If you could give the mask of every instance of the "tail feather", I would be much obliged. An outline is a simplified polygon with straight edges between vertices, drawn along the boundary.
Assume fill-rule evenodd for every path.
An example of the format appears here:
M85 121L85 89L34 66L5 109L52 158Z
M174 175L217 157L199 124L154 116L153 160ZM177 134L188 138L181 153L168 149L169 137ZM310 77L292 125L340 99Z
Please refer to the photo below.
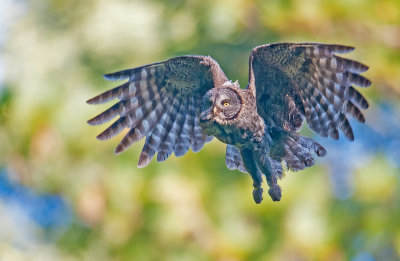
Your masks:
M268 157L270 161L272 170L278 179L284 177L284 169L282 163L288 170L297 171L313 166L315 162L314 154L320 157L324 157L327 153L324 147L311 138L294 133L283 131L276 128L270 128L269 133L272 139L272 143L270 149L270 155ZM228 144L226 148L226 164L229 170L233 170L237 169L242 172L246 173L247 172L243 164L239 149L232 145Z
M315 153L318 157L322 157L326 155L326 151L324 147L317 142L312 139L308 137L303 136L296 133L288 132L283 132L280 130L271 128L269 131L273 141L271 146L270 155L273 161L272 162L279 174L279 167L277 163L286 165L286 168L294 171L298 171L311 166L315 163L314 155Z
M284 146L285 150L285 155L283 158L284 162L286 162L288 169L295 171L301 170L307 167L311 167L315 161L313 154L315 154L320 157L326 156L326 151L324 147L317 142L310 138L306 137L296 134L291 134L287 140Z
M237 147L228 144L226 148L226 164L228 168L228 169L233 170L237 169L242 172L245 173L247 173L247 171L244 166L243 163L240 153L239 149Z

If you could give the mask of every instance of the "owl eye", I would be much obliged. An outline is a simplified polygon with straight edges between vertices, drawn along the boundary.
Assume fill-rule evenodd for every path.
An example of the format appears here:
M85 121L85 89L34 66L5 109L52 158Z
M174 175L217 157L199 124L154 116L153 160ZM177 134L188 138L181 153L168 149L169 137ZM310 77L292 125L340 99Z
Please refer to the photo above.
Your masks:
M229 104L231 103L227 101L223 101L222 104L224 107L231 105Z

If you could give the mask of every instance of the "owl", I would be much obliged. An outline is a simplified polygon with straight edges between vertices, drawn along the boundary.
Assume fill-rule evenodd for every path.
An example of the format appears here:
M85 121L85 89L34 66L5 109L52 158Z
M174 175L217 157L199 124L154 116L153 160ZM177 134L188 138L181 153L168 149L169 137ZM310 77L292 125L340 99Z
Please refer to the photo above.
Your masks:
M209 56L179 56L168 60L104 75L108 81L127 80L126 82L87 101L90 104L104 103L115 99L119 100L112 106L87 122L92 125L98 125L117 118L110 126L96 137L100 140L107 140L127 128L127 132L115 149L117 155L142 138L146 138L138 163L139 168L147 166L157 152L157 161L165 161L173 152L178 157L184 155L190 148L195 152L200 151L206 142L210 142L214 137L226 144L226 164L229 170L237 169L242 172L249 173L253 183L253 197L256 204L263 200L263 176L269 186L268 193L273 201L281 201L282 193L278 181L283 177L285 170L299 171L314 164L314 156L322 157L327 154L325 148L312 139L298 134L305 120L312 131L324 137L339 139L340 130L348 140L354 140L354 135L348 119L349 114L358 121L364 123L365 119L361 109L368 109L368 101L352 86L367 87L371 85L371 81L359 74L368 70L367 65L336 55L353 51L353 47L337 45L310 43L275 43L256 47L251 51L249 59L249 77L247 87L242 90L237 81L233 82L228 79L217 62Z

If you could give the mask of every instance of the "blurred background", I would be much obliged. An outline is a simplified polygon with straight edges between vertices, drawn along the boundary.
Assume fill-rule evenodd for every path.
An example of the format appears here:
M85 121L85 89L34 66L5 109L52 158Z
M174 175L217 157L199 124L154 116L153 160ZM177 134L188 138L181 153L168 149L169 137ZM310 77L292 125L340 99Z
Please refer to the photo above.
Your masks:
M264 1L260 0L147 0L84 1L72 0L0 0L0 260L271 260L400 260L400 0L349 0L327 1L305 0ZM357 47L356 51L346 56L370 65L370 69L365 75L373 81L372 87L360 91L370 100L370 107L366 112L367 123L363 125L353 122L356 140L352 142L323 138L317 139L328 150L328 155L313 167L298 173L289 173L281 182L284 197L278 204L266 197L260 206L253 203L251 178L236 171L229 171L225 165L225 146L215 139L196 155L192 151L181 158L172 157L162 164L153 161L146 169L137 169L136 165L143 141L117 157L113 152L122 135L102 143L94 138L105 126L89 127L86 121L109 106L88 106L86 100L116 85L103 79L102 74L158 61L182 54L199 54L210 55L219 62L228 77L246 87L249 50L258 45L280 41L338 43Z

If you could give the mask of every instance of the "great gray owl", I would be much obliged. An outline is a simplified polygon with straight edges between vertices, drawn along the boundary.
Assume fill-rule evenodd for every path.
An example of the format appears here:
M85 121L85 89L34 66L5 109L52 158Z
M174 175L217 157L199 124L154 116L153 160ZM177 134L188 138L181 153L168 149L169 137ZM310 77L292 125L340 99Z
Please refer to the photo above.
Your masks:
M92 125L102 124L118 116L120 117L96 138L106 140L121 132L125 128L130 129L115 149L118 155L138 140L147 137L138 162L138 168L147 166L157 151L157 161L164 161L174 152L176 156L182 156L191 148L195 153L214 137L226 144L226 164L229 169L238 169L243 172L248 172L253 180L253 196L256 203L260 203L264 195L261 186L263 174L269 186L269 194L274 201L281 200L281 189L277 182L283 175L283 168L297 171L313 165L314 161L313 154L324 156L327 152L320 144L310 138L298 134L305 119L311 129L322 136L339 139L339 129L350 140L355 139L347 117L348 113L360 122L366 122L361 110L368 107L367 101L351 84L363 87L370 86L371 82L359 74L369 69L364 64L335 55L352 51L354 47L311 43L278 43L259 46L251 51L249 61L249 81L246 89L241 89L238 83L229 80L215 60L208 56L180 56L164 61L105 75L105 79L113 81L127 79L126 83L86 101L90 104L104 103L113 99L119 99L117 103L102 113L87 122Z

